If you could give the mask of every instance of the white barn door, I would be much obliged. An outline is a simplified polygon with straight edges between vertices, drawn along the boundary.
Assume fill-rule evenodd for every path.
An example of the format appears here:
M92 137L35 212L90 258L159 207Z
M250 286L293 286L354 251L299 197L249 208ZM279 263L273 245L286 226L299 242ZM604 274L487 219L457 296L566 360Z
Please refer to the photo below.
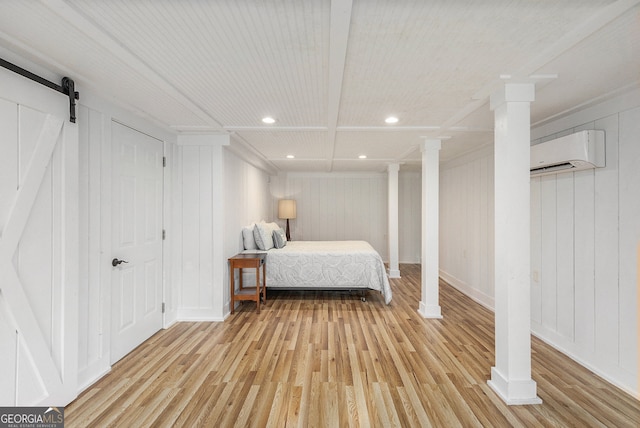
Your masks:
M113 163L112 200L112 254L113 258L112 293L111 363L113 364L162 328L162 217L163 195L163 142L120 124L112 122Z
M0 406L66 405L77 396L78 356L78 265L78 126L69 122L68 97L0 68L0 244Z

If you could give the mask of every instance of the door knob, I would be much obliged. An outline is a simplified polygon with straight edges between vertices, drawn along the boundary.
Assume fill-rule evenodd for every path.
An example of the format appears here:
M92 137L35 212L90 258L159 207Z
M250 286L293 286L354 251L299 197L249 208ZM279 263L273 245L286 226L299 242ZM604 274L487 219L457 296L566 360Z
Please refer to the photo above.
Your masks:
M128 263L128 261L122 260L120 260L116 258L115 257L112 261L112 266L115 267L121 264L122 263Z

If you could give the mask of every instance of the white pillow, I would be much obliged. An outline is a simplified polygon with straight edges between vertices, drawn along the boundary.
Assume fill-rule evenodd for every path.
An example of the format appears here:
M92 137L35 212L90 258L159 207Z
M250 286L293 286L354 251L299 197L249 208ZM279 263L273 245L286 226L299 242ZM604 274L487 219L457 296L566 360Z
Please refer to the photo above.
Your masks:
M272 236L274 230L280 229L276 223L257 223L254 228L254 238L258 249L263 250L268 250L274 248L274 244Z
M258 248L255 241L254 235L254 231L255 223L250 224L250 225L243 227L242 232L243 241L243 245L245 250L253 250Z
M287 241L285 232L282 228L278 228L278 229L273 231L273 235L274 247L278 249L282 248L286 245Z

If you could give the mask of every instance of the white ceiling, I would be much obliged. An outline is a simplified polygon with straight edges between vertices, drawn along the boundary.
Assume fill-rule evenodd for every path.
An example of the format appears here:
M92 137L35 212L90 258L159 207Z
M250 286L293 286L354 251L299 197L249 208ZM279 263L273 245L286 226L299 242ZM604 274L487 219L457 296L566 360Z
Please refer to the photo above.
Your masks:
M0 45L56 73L73 78L82 97L83 87L179 133L229 133L235 150L255 154L270 171L384 171L390 162L401 162L403 169L420 168L419 144L425 138L442 138L441 159L445 161L493 142L493 118L487 98L506 82L536 82L536 100L532 105L532 124L541 123L638 87L640 74L640 0L272 0L28 0L0 0ZM274 125L264 125L260 118L269 115L278 119ZM396 115L400 121L393 126L383 123L388 115Z

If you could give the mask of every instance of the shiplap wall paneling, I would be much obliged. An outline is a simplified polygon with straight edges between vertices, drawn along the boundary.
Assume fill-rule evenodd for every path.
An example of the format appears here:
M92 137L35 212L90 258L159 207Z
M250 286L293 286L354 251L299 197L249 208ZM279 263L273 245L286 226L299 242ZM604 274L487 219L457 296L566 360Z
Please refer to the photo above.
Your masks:
M531 178L531 312L533 333L574 358L602 376L629 391L638 391L638 341L637 254L640 237L640 210L637 190L640 186L640 146L638 142L640 118L640 91L636 91L532 129L535 144L586 129L600 129L606 132L606 168ZM492 200L492 182L476 184L469 178L493 177L493 165L489 163L487 172L478 173L473 164L485 156L483 152L446 162L441 171L441 276L475 299L486 294L481 281L473 281L475 264L464 263L462 255L473 256L475 233L466 233L476 227L485 227L488 231L494 215L489 209L485 223L475 224L472 219L484 211L473 206L479 202L471 193L479 190ZM486 254L492 255L493 231L487 234ZM473 214L460 216L466 210Z
M574 231L575 235L573 275L574 284L573 289L574 293L573 300L573 339L578 347L589 352L593 351L595 309L594 292L595 240L594 236L595 230L595 170L575 172L574 176L575 206Z
M542 265L542 251L540 246L542 230L542 218L540 210L532 210L531 215L531 289L531 316L532 322L539 324L542 322L542 293L541 278L540 274ZM531 206L541 206L541 178L532 178L530 181L530 190Z
M399 237L399 263L420 263L421 259L421 200L422 196L421 183L421 174L418 172L406 172L400 171L398 179L399 187L398 191L399 221L398 229Z
M532 215L540 215L542 229L549 232L532 241L532 248L539 248L541 255L542 300L537 303L542 316L541 323L533 319L532 327L535 334L550 342L603 376L629 391L637 391L638 362L637 343L637 260L635 254L640 234L637 190L640 179L637 172L640 161L637 139L639 134L640 108L616 110L622 102L614 100L559 121L558 127L573 123L574 127L558 129L556 133L550 133L540 140L546 140L586 129L601 129L605 131L606 145L606 168L541 177L541 197L538 204L532 202ZM546 129L553 131L553 126L545 125ZM548 208L555 204L554 210Z
M481 262L480 279L481 291L484 296L494 296L494 231L495 227L494 222L494 179L493 168L494 160L493 155L490 156L484 156L480 173L480 179L481 185L479 191L481 194L481 202L482 206L478 226L482 229L480 254ZM489 189L487 192L483 189Z
M196 170L200 173L193 189L199 191L199 198L196 206L197 220L193 222L197 227L198 237L194 237L193 243L198 242L198 254L193 260L198 267L198 273L197 282L198 286L197 293L193 293L192 298L197 296L199 302L197 307L209 308L214 306L213 285L213 259L214 255L213 246L213 211L214 207L213 188L213 176L214 170L213 147L199 147L199 164Z
M574 202L574 173L558 174L555 193L557 214L556 240L557 254L556 272L557 278L557 311L556 315L557 325L557 332L572 341L573 335L574 307L575 303L574 288L575 284L574 277L574 242L577 246L583 238L579 236L574 236L575 207Z
M449 281L454 280L453 282L461 282L460 277L466 274L458 263L459 255L464 249L460 237L459 229L465 226L460 216L461 210L459 206L459 195L466 190L461 184L459 171L461 167L448 169L441 169L441 177L443 174L447 180L443 180L443 184L446 183L446 187L440 191L440 200L444 199L448 202L441 205L439 216L440 219L446 219L446 229L442 230L440 238L440 245L446 245L447 250L444 255L440 254L440 269L447 274Z
M594 183L595 190L594 217L594 319L589 321L594 324L594 336L585 341L593 341L596 355L596 361L609 365L617 365L619 357L619 348L618 344L620 327L618 318L619 290L619 242L620 238L619 221L619 202L620 194L618 190L620 177L619 158L619 117L616 113L594 122L594 129L605 129L606 168L598 171Z
M446 280L453 285L454 279L462 273L459 269L455 269L454 260L454 256L458 247L457 237L455 233L455 225L457 224L456 213L455 194L460 190L456 186L456 181L455 168L441 168L440 176L440 210L439 214L440 224L440 241L439 246L440 272L441 276L446 276Z
M78 351L79 367L79 385L81 391L109 369L109 338L110 290L107 285L110 281L108 260L110 244L103 239L110 234L110 215L105 216L104 212L109 212L110 191L109 183L110 148L108 143L111 139L110 134L110 117L99 111L82 105L78 108L80 173L79 188L80 245L79 282L79 347Z
M620 183L620 228L621 232L620 241L620 291L619 322L622 327L620 334L620 366L630 373L635 373L636 387L640 387L639 382L640 357L638 349L640 332L638 319L640 308L639 292L638 288L640 284L638 263L640 246L640 111L639 107L632 110L621 112L619 120L620 141L625 142L620 145L619 162L620 176L625 178Z
M205 195L211 194L211 148L206 146L183 146L182 151L182 159L183 163L182 172L182 237L183 241L182 250L183 257L180 300L179 306L181 310L204 310L212 308L211 275L211 263L212 249L210 240L211 234L207 235L206 230L210 232L211 212L212 200Z
M454 253L454 265L456 269L461 274L458 278L464 285L471 286L469 279L469 274L466 263L468 251L467 240L469 226L467 213L471 208L470 201L468 197L470 193L468 177L469 170L473 164L466 167L461 167L457 168L458 172L458 179L460 179L463 190L455 195L456 212L454 218L459 227L455 235L456 246L461 250Z
M224 241L232 244L228 247L230 251L242 251L241 227L261 220L281 222L277 217L271 218L272 200L269 187L269 177L265 172L249 164L231 152L224 151L225 175L225 221L230 239Z
M179 292L177 320L223 321L225 314L225 282L226 269L224 255L224 170L223 147L229 141L227 136L211 135L194 135L178 137L180 155L179 191L181 195L180 230L179 234L182 257L178 284Z
M556 331L557 325L557 215L557 181L554 175L540 177L540 207L541 227L540 242L532 242L532 248L539 246L541 255L540 281L541 291L541 302L542 325L552 331Z
M478 152L444 164L441 170L440 213L441 225L440 248L440 275L453 286L460 289L479 302L489 307L493 307L493 235L494 231L493 220L493 155L491 147Z
M467 223L471 226L467 232L468 246L466 261L469 274L468 281L478 288L482 288L480 270L480 266L482 255L480 237L482 228L480 224L483 214L486 216L486 206L484 214L482 211L481 197L482 191L481 192L482 177L480 169L482 161L478 161L473 163L468 176L468 186L471 191L468 196L472 204L471 209L466 211L467 217Z
M441 236L440 241L447 240L450 244L450 249L448 262L446 265L442 262L439 263L447 269L447 272L455 273L454 278L461 283L460 285L464 284L464 278L466 274L464 267L460 262L465 249L463 239L467 225L463 220L464 211L465 207L461 205L466 196L467 189L458 182L466 184L465 175L465 168L459 166L450 171L453 186L457 186L460 190L450 193L446 192L446 195L451 197L451 204L446 215L451 222L451 229L447 229L446 236ZM439 217L443 217L442 212Z
M164 174L165 197L164 210L164 218L165 240L163 246L164 274L165 272L164 295L165 310L164 317L164 328L168 327L177 321L180 291L180 278L182 263L182 246L178 244L182 243L182 187L181 183L182 169L182 150L177 144L165 142L165 148L166 166Z
M297 203L297 218L291 221L292 240L366 240L378 251L384 260L388 260L387 235L387 181L386 174L290 174L280 180L274 195L295 199ZM276 221L283 225L285 223L277 218L277 202L271 216Z
M241 231L243 227L261 220L271 221L272 203L272 198L269 187L269 178L267 174L244 161L228 150L224 150L224 225L224 248L225 270L224 283L225 315L230 311L230 292L228 288L230 272L226 260L244 249ZM245 269L244 282L250 284L255 282L255 272L251 269ZM238 272L235 273L237 279Z
M249 171L244 170L242 162L232 153L226 150L224 155L225 173L225 201L224 205L225 211L225 251L232 256L243 249L242 232L242 227L261 220L265 218L258 210L251 216L251 208L246 194L250 182ZM256 188L255 195L256 199L259 198L260 193Z
M450 267L451 253L454 249L451 239L452 221L450 213L452 213L452 199L449 194L454 188L452 181L452 176L450 169L446 169L441 166L440 173L440 187L439 214L440 232L439 255L440 265L439 267L441 276L445 272L449 272L451 276L455 273Z

